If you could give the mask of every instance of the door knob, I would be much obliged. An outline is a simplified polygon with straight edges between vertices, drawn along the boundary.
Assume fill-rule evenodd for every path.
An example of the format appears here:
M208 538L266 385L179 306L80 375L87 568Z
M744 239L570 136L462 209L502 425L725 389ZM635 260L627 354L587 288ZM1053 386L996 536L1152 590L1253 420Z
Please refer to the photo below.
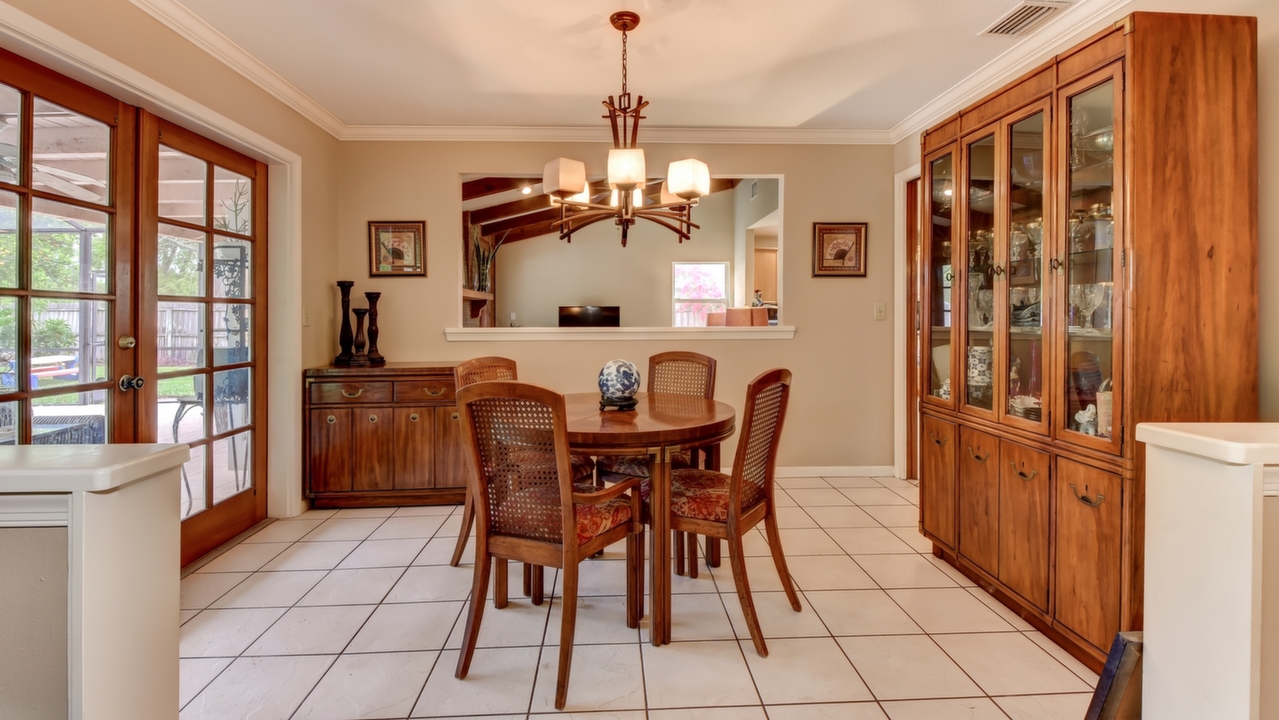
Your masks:
M130 390L141 390L145 384L145 379L141 377L137 377L125 374L119 379L118 384L119 389L123 392L127 392Z
M137 342L135 337L127 335L123 335L118 338L118 346L122 349L131 349L135 347Z

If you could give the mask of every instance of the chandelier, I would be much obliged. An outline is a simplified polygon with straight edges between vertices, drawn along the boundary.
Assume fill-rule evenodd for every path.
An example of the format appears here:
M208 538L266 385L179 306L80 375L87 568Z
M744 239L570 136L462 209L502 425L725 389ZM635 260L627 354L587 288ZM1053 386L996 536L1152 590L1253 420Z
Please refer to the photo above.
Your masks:
M607 159L609 199L606 204L593 202L592 189L586 178L584 162L561 157L547 163L544 170L543 189L560 211L560 219L552 224L562 240L571 241L572 233L602 220L612 219L621 229L621 245L626 247L629 228L640 218L654 222L676 233L681 243L690 238L691 229L700 227L691 221L691 208L697 205L700 197L710 193L709 167L701 160L687 159L670 163L666 179L662 184L658 202L645 205L648 181L643 150L636 146L641 113L648 104L640 95L633 100L627 88L627 33L639 24L639 16L635 12L621 11L610 16L611 25L622 33L622 92L616 99L611 95L603 102L612 128L613 146Z

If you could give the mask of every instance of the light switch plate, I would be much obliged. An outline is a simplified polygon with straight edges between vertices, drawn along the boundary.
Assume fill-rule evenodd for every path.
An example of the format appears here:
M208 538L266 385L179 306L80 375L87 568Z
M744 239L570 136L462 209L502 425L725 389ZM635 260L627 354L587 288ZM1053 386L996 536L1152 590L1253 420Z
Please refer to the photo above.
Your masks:
M877 321L881 321L886 320L886 302L874 302L874 319Z

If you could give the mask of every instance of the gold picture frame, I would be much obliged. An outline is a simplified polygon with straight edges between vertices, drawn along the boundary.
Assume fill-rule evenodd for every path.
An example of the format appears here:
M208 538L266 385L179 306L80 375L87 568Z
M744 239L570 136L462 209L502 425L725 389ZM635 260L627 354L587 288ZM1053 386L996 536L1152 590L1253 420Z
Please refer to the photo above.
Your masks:
M840 223L815 223L813 225L813 269L812 276L851 276L862 277L866 276L866 245L868 224L852 222Z
M410 276L426 277L427 273L425 250L425 221L369 221L369 277Z

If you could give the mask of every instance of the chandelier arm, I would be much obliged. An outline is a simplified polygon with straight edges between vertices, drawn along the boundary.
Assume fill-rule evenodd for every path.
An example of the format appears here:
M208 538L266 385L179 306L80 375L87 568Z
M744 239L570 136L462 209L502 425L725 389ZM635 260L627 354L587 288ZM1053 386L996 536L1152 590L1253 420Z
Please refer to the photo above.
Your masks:
M637 214L636 217L645 219L660 225L670 230L680 236L681 241L691 239L690 233L660 218L645 214ZM698 227L694 225L693 227Z
M592 210L607 211L611 212L616 210L615 206L597 203L585 203L578 201L564 200L558 202L562 206L573 210L580 211Z
M601 213L592 217L585 218L581 215L572 216L564 221L552 223L552 227L556 229L569 234L600 221L616 217L616 215ZM573 222L577 220L583 220L580 222Z
M690 216L686 213L659 211L655 210L650 206L636 212L637 215L641 214L678 220L682 222L687 222Z

